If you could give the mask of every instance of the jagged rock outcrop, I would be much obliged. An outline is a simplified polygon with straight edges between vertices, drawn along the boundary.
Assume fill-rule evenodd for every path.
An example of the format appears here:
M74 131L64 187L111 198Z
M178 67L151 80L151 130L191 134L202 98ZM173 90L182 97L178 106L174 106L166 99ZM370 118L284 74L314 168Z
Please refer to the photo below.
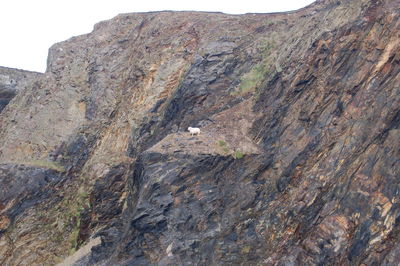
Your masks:
M400 19L400 2L396 0L351 0L332 1L322 0L293 13L229 15L219 13L167 12L124 14L96 25L93 32L55 45L50 49L47 71L19 93L0 115L0 265L48 264L81 265L394 265L400 264L400 209L398 193L400 189ZM192 137L186 130L189 125L202 127L202 135Z
M41 73L26 71L22 70L3 67L0 67L0 113L5 107L15 96L18 92L22 90L27 86L31 86L34 82L35 79L39 77Z

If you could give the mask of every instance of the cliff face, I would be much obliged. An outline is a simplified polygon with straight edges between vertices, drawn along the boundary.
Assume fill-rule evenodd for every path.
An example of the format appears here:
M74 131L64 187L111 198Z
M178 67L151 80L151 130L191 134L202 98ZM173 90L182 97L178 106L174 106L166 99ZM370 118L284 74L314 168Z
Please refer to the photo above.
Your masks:
M93 32L55 45L50 49L47 71L19 93L0 115L0 264L5 265L49 264L80 265L223 265L228 264L259 265L361 265L395 265L400 263L400 207L399 203L400 177L400 43L399 0L318 1L309 7L292 13L231 15L217 13L171 12L124 14L96 25ZM186 130L188 126L201 126L202 135L192 137Z
M34 82L41 74L39 73L21 70L8 68L4 67L0 67L0 114L5 107L15 96L18 92L22 90L27 86L31 86Z

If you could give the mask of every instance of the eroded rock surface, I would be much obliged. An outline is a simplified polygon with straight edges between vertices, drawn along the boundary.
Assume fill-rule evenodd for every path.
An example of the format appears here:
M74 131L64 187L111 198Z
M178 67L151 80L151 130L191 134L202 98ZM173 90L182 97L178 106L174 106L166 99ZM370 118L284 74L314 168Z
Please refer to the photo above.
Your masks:
M321 0L303 9L291 13L234 15L194 12L164 12L125 14L96 25L93 32L55 45L50 49L47 71L18 94L0 115L0 265L58 264L95 265L394 265L400 264L400 207L399 203L400 177L400 2L396 0L345 0L337 1ZM198 136L190 136L187 126L199 126L203 132Z
M20 91L24 89L28 86L32 86L33 82L42 74L39 73L9 68L4 67L0 67L0 113L5 107L18 93Z

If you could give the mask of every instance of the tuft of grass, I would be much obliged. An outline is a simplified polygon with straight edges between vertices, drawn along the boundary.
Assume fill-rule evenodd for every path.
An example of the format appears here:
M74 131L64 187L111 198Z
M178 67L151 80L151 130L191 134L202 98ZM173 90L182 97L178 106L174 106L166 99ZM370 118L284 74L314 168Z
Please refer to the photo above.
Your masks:
M225 141L221 140L219 140L218 143L219 146L222 147L226 146L227 144Z
M237 150L233 155L234 159L239 159L243 158L244 154L239 150Z
M216 146L217 144L217 150L221 151L218 153L225 155L226 155L230 154L230 150L231 151L229 147L228 143L224 142L226 141L221 140L217 141Z

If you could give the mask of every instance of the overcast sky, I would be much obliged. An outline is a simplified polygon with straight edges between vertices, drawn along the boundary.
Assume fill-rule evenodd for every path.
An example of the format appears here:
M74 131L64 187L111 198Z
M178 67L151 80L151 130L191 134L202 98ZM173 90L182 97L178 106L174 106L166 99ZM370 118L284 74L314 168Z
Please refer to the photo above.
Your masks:
M227 0L189 0L185 1L179 0L110 0L106 1L100 0L1 0L0 15L0 66L4 66L34 71L45 72L48 48L55 43L68 39L73 36L84 34L92 31L94 24L102 20L110 19L120 13L155 11L162 10L181 10L218 11L233 14L278 12L298 9L315 1L313 0L247 0L243 1Z

